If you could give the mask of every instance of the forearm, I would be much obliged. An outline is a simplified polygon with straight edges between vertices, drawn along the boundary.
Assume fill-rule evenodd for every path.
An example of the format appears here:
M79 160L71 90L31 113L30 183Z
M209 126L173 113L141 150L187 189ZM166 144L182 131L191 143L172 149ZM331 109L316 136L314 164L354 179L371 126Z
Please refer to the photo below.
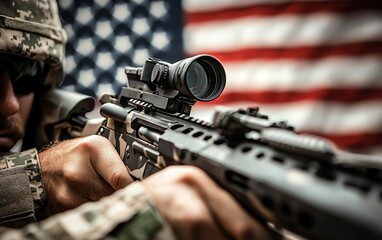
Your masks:
M21 230L3 230L0 234L0 238L4 237L12 236L16 239L24 239L28 237L32 239L115 239L123 237L123 239L174 239L172 232L157 211L148 198L143 188L140 183L133 183L128 187L118 191L112 195L104 198L97 202L86 203L75 209L64 213L53 216L46 220L42 221L38 224L32 224L28 225Z

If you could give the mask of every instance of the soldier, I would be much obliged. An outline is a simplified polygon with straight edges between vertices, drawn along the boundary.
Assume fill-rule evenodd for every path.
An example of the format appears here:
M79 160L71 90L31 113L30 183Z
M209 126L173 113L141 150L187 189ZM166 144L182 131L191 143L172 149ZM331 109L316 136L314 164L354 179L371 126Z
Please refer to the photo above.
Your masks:
M11 149L25 135L27 123L35 97L44 89L57 87L62 79L62 71L66 36L61 26L56 3L52 0L2 0L0 5L0 150L3 154L0 158L0 225L4 227L0 232L1 239L116 239L124 238L133 239L223 239L229 237L237 239L264 239L262 228L242 210L232 197L220 188L202 171L192 167L170 167L141 182L133 182L111 143L103 137L95 136L74 139L61 142L39 153L36 148L20 152L10 153Z

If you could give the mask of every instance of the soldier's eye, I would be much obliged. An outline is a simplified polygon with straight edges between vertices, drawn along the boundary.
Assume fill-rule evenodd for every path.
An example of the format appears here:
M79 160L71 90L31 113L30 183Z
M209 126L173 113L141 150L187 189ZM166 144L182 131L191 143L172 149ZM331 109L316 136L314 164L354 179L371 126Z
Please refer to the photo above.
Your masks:
M7 71L11 79L14 92L18 95L25 95L35 91L43 82L43 72L44 64L43 62L6 54L0 54L0 66L1 74Z

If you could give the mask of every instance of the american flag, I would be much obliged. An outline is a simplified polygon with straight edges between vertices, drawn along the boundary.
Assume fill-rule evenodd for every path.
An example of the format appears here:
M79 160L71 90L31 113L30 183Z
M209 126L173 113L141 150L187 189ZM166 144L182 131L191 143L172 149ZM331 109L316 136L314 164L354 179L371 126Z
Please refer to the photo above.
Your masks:
M227 85L221 97L209 103L197 103L193 112L195 116L209 120L213 109L217 105L226 105L238 107L259 106L262 112L275 121L284 120L296 127L297 131L323 136L335 142L341 148L382 154L382 1L350 1L224 0L195 0L171 1L159 0L109 1L105 0L79 1L59 0L64 23L70 39L67 51L66 65L67 75L64 87L97 96L105 92L116 92L126 80L123 71L124 66L140 66L149 55L169 62L173 62L188 56L204 53L213 55L222 61L227 73Z
M66 49L65 76L63 88L80 92L96 97L101 96L106 93L118 93L122 85L126 83L126 77L123 70L127 66L142 66L147 57L154 57L171 62L184 58L183 52L182 29L182 16L181 5L179 1L147 0L84 0L80 1L68 0L58 0L63 24L68 36L69 41Z

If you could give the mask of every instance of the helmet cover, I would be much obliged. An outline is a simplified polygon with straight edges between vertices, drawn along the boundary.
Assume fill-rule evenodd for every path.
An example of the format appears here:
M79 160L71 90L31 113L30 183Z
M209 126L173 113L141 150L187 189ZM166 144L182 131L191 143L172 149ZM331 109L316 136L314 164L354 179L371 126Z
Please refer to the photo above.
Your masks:
M16 55L40 61L44 61L48 67L47 73L44 80L44 84L53 87L57 87L63 79L63 66L65 50L65 46L67 39L66 33L62 27L58 10L57 2L54 0L0 0L0 53L16 54Z

